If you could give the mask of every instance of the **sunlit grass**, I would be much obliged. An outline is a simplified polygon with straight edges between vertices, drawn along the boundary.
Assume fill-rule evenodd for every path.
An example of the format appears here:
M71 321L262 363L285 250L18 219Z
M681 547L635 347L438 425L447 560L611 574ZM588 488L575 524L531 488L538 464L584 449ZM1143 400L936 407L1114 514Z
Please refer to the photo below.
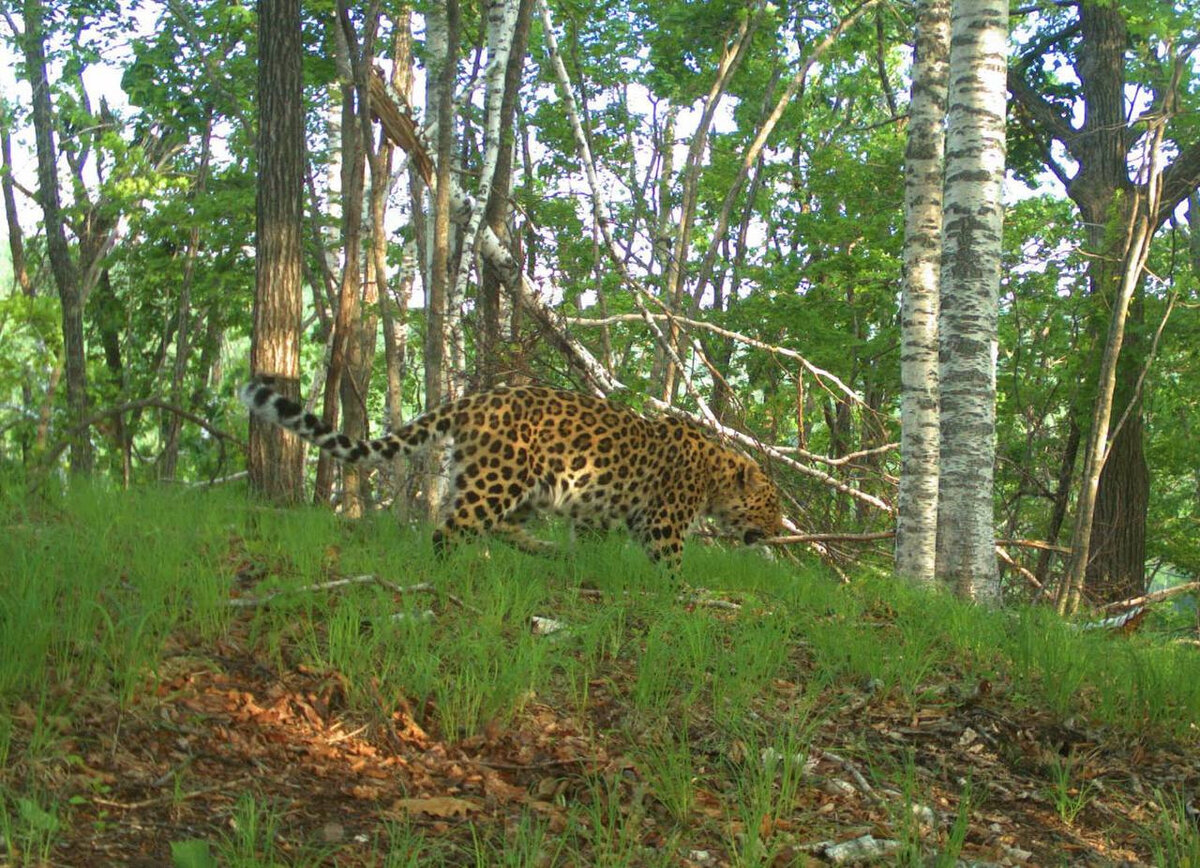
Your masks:
M572 541L562 529L543 529L567 547L562 558L535 558L493 541L474 541L436 561L426 530L400 526L387 514L352 523L317 507L278 509L250 502L243 492L147 488L126 493L82 486L66 497L29 508L6 500L0 549L6 582L0 601L0 827L10 859L36 865L70 818L69 806L29 782L28 769L62 756L72 701L101 693L125 708L154 683L168 641L219 642L236 622L253 656L278 672L301 666L340 679L351 715L379 725L404 706L428 732L450 743L514 724L534 701L576 717L580 729L624 743L634 769L628 779L591 774L581 780L564 829L549 833L544 817L528 812L508 822L503 835L481 829L469 844L436 842L417 824L391 824L380 837L380 864L463 864L671 864L695 826L725 841L729 860L760 865L778 855L772 826L799 811L805 757L818 726L854 695L915 709L941 700L949 684L962 695L989 681L1002 686L1007 701L1137 734L1196 740L1190 722L1200 718L1200 686L1185 650L1077 631L1041 609L985 611L945 596L875 579L840 586L818 568L768 562L755 552L691 543L685 557L686 587L663 574L621 535ZM909 859L954 859L962 848L973 795L937 830L922 829L903 811L930 795L909 769L860 752L848 732L849 754L904 794L893 824ZM247 796L234 812L238 831L208 844L228 864L269 864L283 806ZM1047 768L1044 795L1066 826L1076 821L1091 796L1072 767ZM1188 858L1196 841L1187 811L1166 806L1149 849ZM628 814L631 792L639 809L667 817L672 841L648 848ZM717 789L730 810L719 820L698 811L697 798ZM386 580L320 589L330 579L367 574ZM530 628L533 616L553 619L562 629L542 636ZM17 732L10 713L20 705L36 721ZM600 700L611 705L601 725L590 716Z

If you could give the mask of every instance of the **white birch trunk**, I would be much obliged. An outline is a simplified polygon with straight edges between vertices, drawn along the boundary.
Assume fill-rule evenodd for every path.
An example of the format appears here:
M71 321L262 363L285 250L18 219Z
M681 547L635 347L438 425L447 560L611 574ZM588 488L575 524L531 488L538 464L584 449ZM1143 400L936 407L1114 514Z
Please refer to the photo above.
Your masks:
M938 486L939 437L937 320L940 283L943 173L950 36L950 0L919 0L917 15L914 65L905 171L905 273L901 317L901 467L896 534L896 572L901 576L927 585L935 581Z
M995 373L1005 157L1006 60L1008 5L1006 0L953 0L951 8L951 40L939 331L941 430L936 575L961 596L991 603L999 602L1000 590L994 539L993 471L995 447Z
M438 214L436 200L436 186L429 186L426 249L423 253L422 273L427 321L425 355L426 407L438 404L449 397L450 379L447 363L449 355L446 327L447 301L446 281L448 264L444 251L453 249L452 224L443 240L443 252L440 256L436 248ZM453 125L452 117L442 117L442 75L451 57L448 11L444 3L433 3L426 14L426 35L427 71L425 85L426 136L435 159L449 159L449 155L439 153L442 125Z
M465 298L467 281L475 258L473 251L477 248L479 228L490 194L499 158L499 148L501 136L501 104L504 94L504 81L518 15L518 3L514 0L487 0L487 30L488 60L485 75L485 105L484 154L479 185L464 233L464 262L457 275L455 293L456 298Z

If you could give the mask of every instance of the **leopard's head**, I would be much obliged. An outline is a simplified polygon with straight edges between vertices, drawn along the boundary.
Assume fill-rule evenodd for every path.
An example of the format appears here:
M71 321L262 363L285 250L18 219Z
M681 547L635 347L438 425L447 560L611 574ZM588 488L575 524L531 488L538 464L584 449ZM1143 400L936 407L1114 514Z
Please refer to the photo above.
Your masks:
M753 544L763 539L779 535L783 528L780 493L777 487L766 475L756 463L739 455L731 468L727 479L722 480L712 502L711 515L721 523L726 531L747 544Z

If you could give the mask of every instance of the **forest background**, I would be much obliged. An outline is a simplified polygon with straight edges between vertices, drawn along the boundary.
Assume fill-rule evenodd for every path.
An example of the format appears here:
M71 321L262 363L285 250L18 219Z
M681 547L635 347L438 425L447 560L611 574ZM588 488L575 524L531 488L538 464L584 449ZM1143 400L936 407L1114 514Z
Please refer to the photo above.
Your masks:
M303 6L301 36L304 134L302 391L327 418L363 435L450 397L501 382L533 381L609 391L646 410L670 405L758 453L786 491L790 521L829 562L889 562L899 468L900 332L907 104L915 7L871 0L861 3L620 2L585 4ZM12 483L65 467L121 481L222 479L241 469L230 439L245 418L232 394L248 373L255 275L259 35L255 8L234 3L52 4L6 4L2 27L9 63L0 115L8 244L0 276L0 467ZM1114 299L1111 267L1123 237L1122 204L1156 172L1163 191L1145 270L1137 276L1117 375L1111 455L1100 478L1088 576L1088 595L1101 601L1136 596L1156 574L1197 574L1197 283L1200 266L1200 123L1197 119L1196 3L1027 3L1011 9L1008 203L999 325L995 508L1007 590L1033 597L1062 571ZM380 69L386 98L424 124L445 199L430 194L431 168L382 134L369 70ZM355 514L379 497L362 480L319 464L313 493ZM452 221L452 185L475 196L479 206L464 224ZM1147 165L1147 132L1161 129L1161 164ZM47 172L37 153L49 143L58 151ZM513 293L504 263L528 276Z

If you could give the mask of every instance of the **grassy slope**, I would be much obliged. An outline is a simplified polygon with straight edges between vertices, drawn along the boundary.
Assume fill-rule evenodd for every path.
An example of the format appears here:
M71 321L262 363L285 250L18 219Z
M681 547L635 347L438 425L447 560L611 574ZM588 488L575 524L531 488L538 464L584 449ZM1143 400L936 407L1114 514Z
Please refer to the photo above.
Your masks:
M387 516L350 526L322 509L280 510L249 504L241 492L148 491L126 494L86 490L50 506L7 506L0 521L0 863L86 865L115 862L252 865L558 864L665 865L821 864L823 843L870 835L889 842L888 864L1031 857L1036 865L1135 860L1161 864L1200 864L1200 844L1186 799L1200 781L1196 732L1200 695L1193 650L1071 631L1041 611L984 612L881 581L839 586L819 569L769 563L757 553L689 545L684 568L693 590L680 597L635 548L618 539L579 543L567 560L540 560L497 545L466 547L437 564L426 534L397 527ZM385 579L314 591L303 586L364 573ZM564 627L546 636L530 625L537 615ZM269 604L232 606L276 591Z

